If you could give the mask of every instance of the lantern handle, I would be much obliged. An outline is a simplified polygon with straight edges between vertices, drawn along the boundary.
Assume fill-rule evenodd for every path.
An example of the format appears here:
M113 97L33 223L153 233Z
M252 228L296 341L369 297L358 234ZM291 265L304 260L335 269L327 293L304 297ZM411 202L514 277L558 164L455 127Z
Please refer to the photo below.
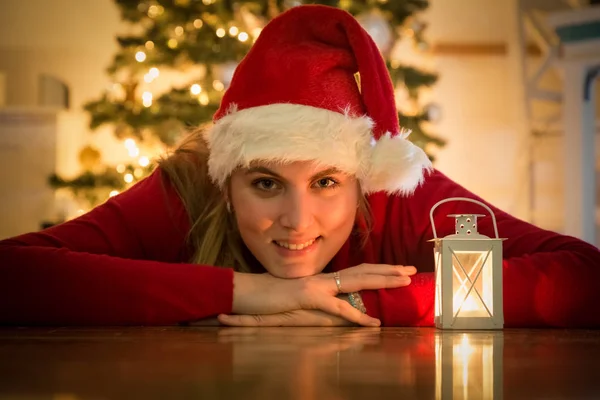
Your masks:
M431 208L430 213L430 219L433 231L434 239L437 239L437 234L433 217L434 210L440 205L452 201L465 201L477 204L485 208L489 212L492 217L493 221L494 232L497 238L499 238L496 220L494 212L485 204L477 200L472 199L463 197L453 197L442 200L438 202Z

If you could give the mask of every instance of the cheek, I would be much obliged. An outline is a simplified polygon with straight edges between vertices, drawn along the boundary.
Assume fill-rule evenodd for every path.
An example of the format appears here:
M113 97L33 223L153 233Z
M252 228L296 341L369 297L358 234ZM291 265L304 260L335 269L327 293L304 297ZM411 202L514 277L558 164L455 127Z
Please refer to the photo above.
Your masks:
M266 201L246 191L241 191L236 195L232 195L232 204L234 208L238 228L244 238L244 233L251 231L254 232L263 232L269 228L273 223L273 207L269 207Z
M344 193L346 194L330 200L326 199L318 204L315 214L320 224L324 227L331 229L340 229L353 226L356 216L358 198L350 193Z

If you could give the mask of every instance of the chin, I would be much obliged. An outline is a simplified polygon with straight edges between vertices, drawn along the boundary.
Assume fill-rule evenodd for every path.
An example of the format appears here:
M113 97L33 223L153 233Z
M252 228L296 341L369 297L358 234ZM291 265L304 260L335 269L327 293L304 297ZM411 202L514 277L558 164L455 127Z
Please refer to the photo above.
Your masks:
M278 266L274 268L266 268L269 273L277 278L288 279L302 278L319 274L323 269L317 270L312 266Z

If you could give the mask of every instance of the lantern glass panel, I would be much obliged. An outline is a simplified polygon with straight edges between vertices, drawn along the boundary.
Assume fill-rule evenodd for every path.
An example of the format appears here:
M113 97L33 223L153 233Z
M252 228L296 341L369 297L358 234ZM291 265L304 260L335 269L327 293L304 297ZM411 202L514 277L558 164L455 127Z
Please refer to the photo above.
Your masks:
M493 294L492 267L493 259L490 251L452 251L453 285L453 313L455 317L489 317L493 316Z
M442 297L441 293L442 285L442 253L440 249L440 244L439 241L436 245L434 254L435 262L435 288L436 292L434 308L434 313L435 317L440 317L441 313L442 306L441 308Z

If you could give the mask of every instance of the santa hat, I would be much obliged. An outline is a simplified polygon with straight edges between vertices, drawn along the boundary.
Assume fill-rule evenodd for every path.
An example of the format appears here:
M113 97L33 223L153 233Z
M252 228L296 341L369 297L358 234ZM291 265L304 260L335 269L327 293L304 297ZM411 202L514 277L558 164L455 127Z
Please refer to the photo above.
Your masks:
M211 178L221 188L235 168L248 166L252 161L261 160L288 162L312 160L321 165L335 167L358 178L364 193L383 191L404 194L410 193L423 181L424 171L432 168L426 153L406 139L408 133L400 129L391 80L379 50L369 35L350 14L337 8L315 5L293 7L272 20L263 30L250 51L237 68L219 109L214 116L214 125L204 135L210 150L208 165Z

